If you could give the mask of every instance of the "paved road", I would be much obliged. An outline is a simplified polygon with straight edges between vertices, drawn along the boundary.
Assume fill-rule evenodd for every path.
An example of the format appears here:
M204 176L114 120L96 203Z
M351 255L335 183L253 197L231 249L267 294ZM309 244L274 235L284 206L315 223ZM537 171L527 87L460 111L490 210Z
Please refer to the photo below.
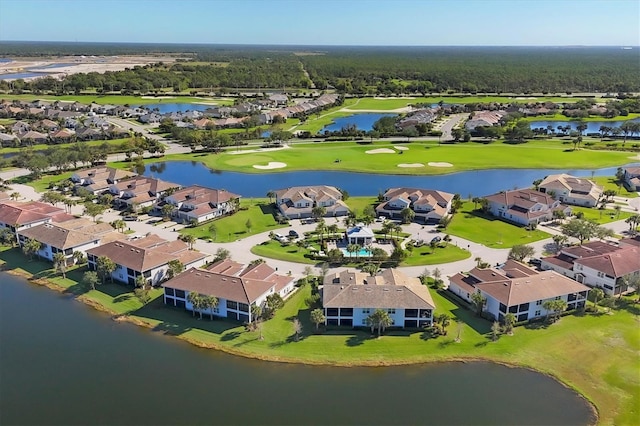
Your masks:
M449 276L462 271L468 271L477 265L475 260L478 256L484 261L494 265L504 262L507 258L509 249L494 249L458 237L452 236L451 244L470 251L470 257L460 261L437 265L403 267L398 268L410 276L418 276L426 269L432 272L438 267L443 276ZM259 257L251 253L251 248L269 239L269 231L255 235L230 243L211 243L199 239L195 244L195 249L214 256L219 247L229 250L233 259L242 263L248 263ZM138 235L142 236L148 233L154 233L165 239L174 240L179 236L178 231L184 226L171 222L160 222L156 225L148 223L146 219L138 222L127 222L128 227ZM433 226L426 226L413 223L403 226L403 231L410 234L408 238L416 240L421 239L429 242L435 235L444 236ZM302 277L307 266L316 266L271 259L266 259L268 263L282 273L290 273L296 277ZM13 184L12 191L20 192L23 201L40 199L40 195L31 186ZM303 224L298 220L292 220L290 228L283 228L284 233L288 233L288 229L294 229L301 234L315 229L316 224ZM535 249L536 256L540 256L552 246L552 238L530 243ZM605 225L618 234L624 234L628 229L628 224L621 220ZM110 210L106 212L99 219L105 222L111 222L121 218L119 211ZM553 234L559 233L558 229L540 225L540 229ZM82 214L83 206L72 206L72 214ZM375 229L381 227L381 223L374 223L371 227ZM345 269L341 267L330 270L336 271ZM328 219L326 223L331 224L334 219Z
M468 117L469 113L464 113L460 114L455 114L450 116L445 123L441 126L439 130L442 131L442 135L440 138L441 141L447 141L453 139L451 132L453 128L457 125L462 121Z

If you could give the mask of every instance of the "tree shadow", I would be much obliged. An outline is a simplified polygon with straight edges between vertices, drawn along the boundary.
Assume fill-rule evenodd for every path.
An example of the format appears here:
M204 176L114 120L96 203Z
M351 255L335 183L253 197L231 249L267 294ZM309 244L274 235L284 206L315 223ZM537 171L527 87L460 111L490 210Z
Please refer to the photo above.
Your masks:
M129 293L130 294L122 294L118 296L117 296L113 299L114 303L119 303L130 300L132 297L133 296Z
M449 346L454 343L455 343L455 339L449 338L447 339L441 340L438 344L439 348L445 348Z
M238 331L231 331L233 332L226 333L222 335L220 340L223 341L230 341L235 339L241 336L242 333Z
M350 347L354 347L362 345L367 340L371 339L373 337L371 336L367 336L366 334L362 333L358 333L349 337L345 342L346 346Z
M552 323L547 320L540 320L542 321L538 321L530 322L524 325L524 328L527 329L531 330L548 329L551 324Z

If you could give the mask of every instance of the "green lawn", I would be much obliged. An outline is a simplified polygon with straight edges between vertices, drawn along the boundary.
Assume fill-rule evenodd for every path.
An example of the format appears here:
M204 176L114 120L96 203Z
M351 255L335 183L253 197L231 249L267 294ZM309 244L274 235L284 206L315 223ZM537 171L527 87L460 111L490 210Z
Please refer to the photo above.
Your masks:
M383 98L374 98L370 97L364 98L360 98L356 104L347 108L354 110L374 110L387 111L405 107L411 104L435 104L441 101L447 104L487 103L491 102L506 103L517 101L523 102L524 100L517 97L493 96L487 96L477 95L475 96L437 96L423 97ZM581 98L571 98L542 96L529 99L526 101L535 102L543 102L547 101L558 102L575 102Z
M598 116L593 116L582 118L581 117L580 121L589 122L596 122L621 121L632 120L636 118L640 117L640 113L631 113L626 116L618 116L609 118ZM554 113L556 114L546 115L541 116L527 117L523 118L523 120L532 122L533 121L555 121L564 122L575 121L579 121L578 119L566 116L560 113Z
M571 151L558 140L546 140L517 145L512 145L496 142L487 145L475 143L442 145L435 143L418 143L404 144L410 148L401 155L397 152L386 154L366 154L366 151L382 148L392 148L394 144L381 142L370 145L360 145L356 143L332 143L294 144L290 149L255 153L233 154L227 153L203 155L197 154L166 155L162 161L199 161L213 169L251 173L280 172L306 170L347 171L388 174L431 175L471 170L525 168L590 169L615 166L629 162L629 152L579 150ZM263 165L271 162L283 162L288 166L272 171L255 169L254 164ZM425 167L415 168L402 168L397 165L402 163L422 163ZM451 163L452 167L429 167L428 162L444 162Z
M584 215L584 219L588 219L600 224L605 224L616 221L625 219L631 216L632 214L628 212L622 211L618 213L614 210L610 209L606 209L602 210L595 208L590 208L578 206L571 206L572 211L574 215L581 211Z
M550 235L540 230L528 231L523 227L504 222L490 215L483 215L474 209L474 203L470 202L464 202L462 209L454 215L451 224L447 227L446 232L453 235L493 248L509 248L515 245L522 244L528 244L533 242L551 237Z
M420 247L417 247L413 249L410 256L406 260L402 262L400 266L409 266L430 265L448 263L465 259L470 257L471 253L468 251L451 244L447 244L445 247L439 246L432 250L430 246L427 244Z
M311 259L311 250L301 247L299 247L294 244L283 245L275 240L268 240L251 248L252 253L262 257L287 261L292 262L311 264L319 263L319 261Z
M116 315L125 315L135 322L201 345L252 357L286 361L345 365L410 363L466 359L486 359L526 366L552 374L582 393L597 406L601 424L635 424L639 414L640 381L637 373L640 369L640 335L638 331L639 308L626 297L610 315L571 315L550 326L538 325L517 327L514 336L501 336L497 343L489 340L490 323L479 318L432 290L437 314L445 313L463 321L460 343L454 343L455 325L449 326L449 336L434 339L419 331L390 331L381 338L372 338L367 330L333 329L321 334L314 333L305 299L309 297L310 286L304 287L287 301L284 308L263 325L263 341L237 322L196 320L187 312L180 309L163 307L160 290L153 291L154 300L143 307L133 295L130 287L110 283L91 291L77 281L85 269L70 272L66 279L53 275L48 262L27 262L17 249L0 251L0 262L6 262L5 269L23 270L40 278L47 278L63 290ZM299 317L303 325L302 339L298 342L293 341L291 317Z
M279 225L275 220L274 213L275 209L274 205L269 203L268 199L241 199L241 208L247 210L241 210L234 215L225 217L193 228L189 227L182 229L179 233L193 235L198 238L207 239L211 238L214 242L230 242L267 231L279 229L289 225ZM210 225L215 225L216 229L216 236L215 240L209 230ZM246 227L248 219L251 223L251 230Z
M612 190L616 191L619 196L627 198L634 198L638 197L638 192L628 191L621 183L619 186L617 179L613 176L600 176L591 178L595 183L603 188L603 190Z
M18 177L11 180L13 183L24 184L32 186L37 192L47 192L49 185L53 182L57 182L62 181L68 179L72 176L73 172L65 172L58 174L48 174L44 175L39 179L33 181L30 175Z
M371 206L375 208L379 203L377 197L349 197L345 202L350 210L351 212L356 212L357 216L361 216L364 210L367 206Z

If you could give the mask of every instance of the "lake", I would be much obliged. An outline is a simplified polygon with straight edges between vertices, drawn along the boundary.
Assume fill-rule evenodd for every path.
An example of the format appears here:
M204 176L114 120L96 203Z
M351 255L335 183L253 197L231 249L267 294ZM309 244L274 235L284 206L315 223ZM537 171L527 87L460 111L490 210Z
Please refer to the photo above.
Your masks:
M473 196L484 196L504 190L519 188L529 188L534 180L556 173L567 173L575 176L590 177L592 170L515 169L483 170L432 176L393 175L322 171L307 171L252 174L212 170L198 162L179 161L147 164L144 174L186 186L197 184L230 191L246 197L265 197L268 191L295 186L318 185L330 185L346 190L351 196L374 196L393 187L411 187L441 190L452 193L459 193L462 197ZM614 176L617 168L613 167L594 170L594 176Z
M23 72L19 73L0 74L0 80L13 80L29 78L34 77L42 77L48 75L47 73L24 72Z
M313 424L334 425L367 424L403 425L410 424L466 425L510 424L527 425L581 425L595 422L587 403L575 393L549 377L524 369L506 367L490 363L451 363L394 367L360 368L318 367L250 360L198 348L172 338L126 323L118 323L72 299L47 289L31 285L23 280L0 272L0 423L15 425L170 425L241 424L288 425Z
M565 126L569 125L574 132L576 129L577 123L574 121L534 121L529 124L532 129L539 128L544 128L546 129L549 125L553 127L554 131L558 132L557 127L560 126ZM626 121L592 121L583 123L587 124L587 128L584 132L584 134L593 133L598 133L601 126L619 127ZM640 118L636 118L638 119L627 120L633 122L640 122Z
M197 111L204 111L211 108L217 108L217 105L210 105L190 103L156 103L158 104L134 105L136 106L145 108L151 110L158 109L159 113L163 114L168 113L176 112Z
M349 125L355 125L358 130L369 131L373 129L373 124L381 118L387 116L395 117L398 114L361 113L363 114L356 114L334 119L331 124L328 125L321 129L320 133L327 131L333 132L334 131L339 131L343 128Z

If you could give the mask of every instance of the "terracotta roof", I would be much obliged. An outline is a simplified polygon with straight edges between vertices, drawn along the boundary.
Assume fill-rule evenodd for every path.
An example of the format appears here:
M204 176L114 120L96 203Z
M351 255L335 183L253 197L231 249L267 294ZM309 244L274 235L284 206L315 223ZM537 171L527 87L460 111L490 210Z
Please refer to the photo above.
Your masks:
M436 203L442 206L446 206L453 198L453 194L448 193L436 190L412 188L408 187L400 187L398 188L392 188L386 191L384 195L385 199L390 200L397 198L403 198L414 203L419 200L419 203L425 203L429 205L433 205Z
M258 280L240 278L212 272L207 270L195 268L191 268L172 279L164 283L163 287L172 288L192 292L196 292L203 295L209 295L250 305L274 287L274 283Z
M477 287L497 300L506 306L510 306L534 302L538 300L542 300L577 292L588 291L588 287L558 273L554 271L544 271L536 275L525 277L478 284Z
M117 264L141 272L165 265L170 261L176 259L187 266L197 261L205 259L208 256L195 250L188 250L187 244L178 240L170 242L153 234L144 238L133 241L121 241L113 242L88 250L87 254L94 255L98 257L103 256L108 257Z
M12 226L19 226L40 221L45 221L50 218L53 221L63 221L76 217L68 215L61 209L44 203L33 201L24 203L18 202L5 201L0 206L0 222Z
M624 276L640 270L640 248L636 247L626 247L611 253L578 259L574 262L601 272L611 277L615 278Z
M382 274L372 277L359 272L350 272L346 270L326 277L322 291L323 304L324 308L345 308L349 307L374 308L425 309L434 309L435 305L427 287L421 284L418 278L409 277L397 270L387 269Z
M487 200L507 205L508 206L517 205L527 209L529 208L537 203L541 203L547 205L553 204L555 200L550 195L529 189L506 191L485 197Z
M316 186L308 186L290 187L276 191L276 195L278 199L293 199L296 197L307 197L313 200L323 197L328 197L328 199L338 200L342 200L342 195L338 189L332 186L322 185Z
M19 234L59 249L73 248L96 240L109 241L125 239L124 235L115 231L109 223L95 223L86 219L81 218L58 224L47 223L19 231Z
M230 259L225 259L216 262L204 268L212 272L232 276L236 276L246 268L243 264L234 261Z

